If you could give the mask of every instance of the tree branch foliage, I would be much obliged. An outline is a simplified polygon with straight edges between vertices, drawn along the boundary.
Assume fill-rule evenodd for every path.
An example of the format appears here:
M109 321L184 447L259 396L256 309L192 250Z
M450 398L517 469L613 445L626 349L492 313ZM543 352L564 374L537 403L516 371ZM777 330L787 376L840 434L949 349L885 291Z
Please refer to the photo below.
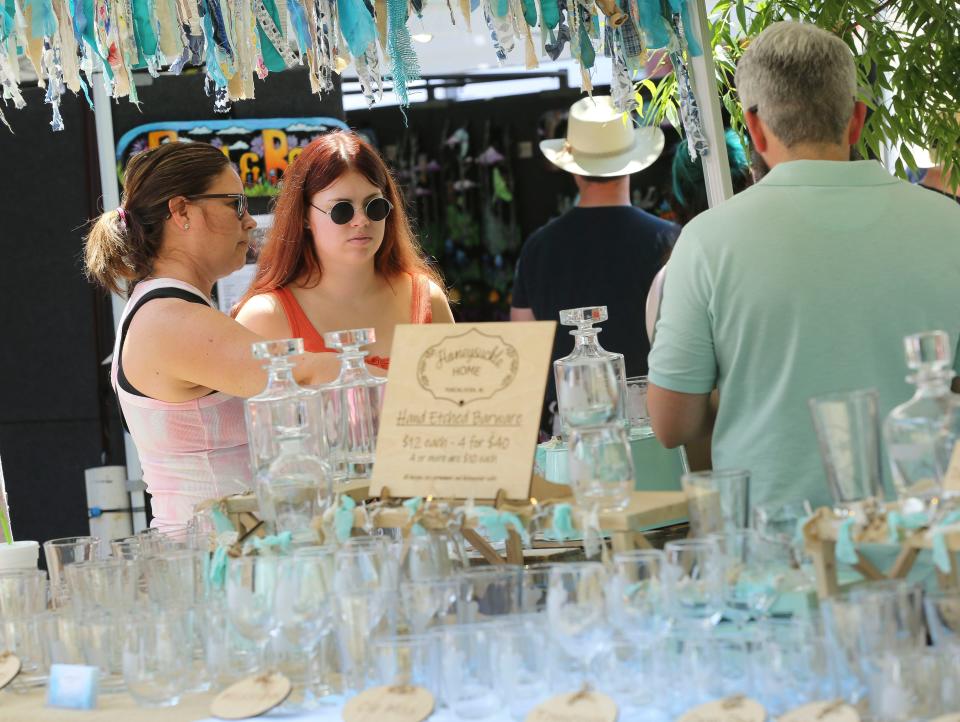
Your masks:
M960 4L955 0L764 0L720 0L711 7L708 0L718 87L723 105L730 115L733 128L743 135L743 112L738 102L734 85L735 65L752 38L774 22L792 20L813 23L838 35L849 45L856 59L861 100L871 109L858 148L863 157L880 157L885 145L898 148L896 173L903 178L915 162L909 146L934 147L954 184L960 183L960 40ZM649 111L658 121L666 119L679 129L675 75L671 73L658 81L644 80L637 89L650 92Z

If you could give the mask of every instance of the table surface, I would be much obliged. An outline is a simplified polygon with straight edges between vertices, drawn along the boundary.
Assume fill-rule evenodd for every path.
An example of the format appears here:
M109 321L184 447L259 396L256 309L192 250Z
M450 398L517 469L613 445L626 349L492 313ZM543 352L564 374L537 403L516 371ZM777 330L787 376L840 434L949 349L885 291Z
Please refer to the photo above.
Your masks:
M54 709L45 706L45 690L37 690L26 693L0 691L0 722L222 722L210 717L209 706L215 694L185 695L177 706L165 708L138 707L130 696L125 692L101 694L98 699L98 708L93 710L74 710ZM309 712L297 713L274 712L269 715L250 719L274 722L341 722L341 702L331 699L331 703ZM445 710L436 713L429 718L430 722L460 722L460 718ZM487 718L484 722L513 722L507 714L493 718Z

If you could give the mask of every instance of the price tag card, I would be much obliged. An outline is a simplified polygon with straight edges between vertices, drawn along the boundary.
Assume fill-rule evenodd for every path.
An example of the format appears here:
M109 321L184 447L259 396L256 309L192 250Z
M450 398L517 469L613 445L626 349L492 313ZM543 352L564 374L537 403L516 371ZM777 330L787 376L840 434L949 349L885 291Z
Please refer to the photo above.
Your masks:
M369 491L376 496L386 486L392 496L493 499L501 489L512 499L528 499L545 387L556 324L552 321L521 323L442 324L402 325L396 327L385 399L380 423L374 469Z
M432 694L424 688L406 685L376 687L366 690L347 701L342 712L343 720L347 722L421 722L429 717L434 708L434 699Z
M765 709L758 701L739 695L704 704L690 710L680 717L676 722L764 722L767 718Z
M807 704L790 711L778 718L778 722L860 722L860 717L856 709L842 700L820 701Z
M290 681L280 673L269 673L246 678L232 685L219 694L211 704L210 711L214 717L230 720L251 718L264 714L286 700L292 689Z
M574 693L567 693L552 698L534 708L527 716L525 722L616 722L618 713L616 703L609 697L601 693L590 691L582 691Z
M19 673L21 669L21 660L13 653L8 651L0 652L0 689L6 687Z
M47 706L77 709L95 709L98 687L99 669L94 666L58 664L52 664L50 670L47 691Z

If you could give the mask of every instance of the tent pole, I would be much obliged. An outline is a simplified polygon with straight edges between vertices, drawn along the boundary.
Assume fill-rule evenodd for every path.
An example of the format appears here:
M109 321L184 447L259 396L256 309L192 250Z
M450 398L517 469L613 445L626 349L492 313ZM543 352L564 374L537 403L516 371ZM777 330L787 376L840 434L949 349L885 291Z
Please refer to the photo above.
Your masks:
M703 128L709 147L709 153L702 160L708 200L710 207L714 207L733 195L731 176L724 134L724 127L719 93L716 78L716 72L711 43L711 32L706 13L705 0L687 0L690 4L691 27L686 30L696 39L703 51L702 55L689 58L689 67L693 89L699 107Z
M104 211L116 208L120 205L120 192L116 168L115 145L112 116L111 99L107 93L102 71L96 71L92 81L97 150L102 193L102 207ZM142 470L136 448L129 433L124 430L124 444L127 472L127 483L130 494L132 509L143 509L145 502L144 493L142 489ZM117 327L125 305L125 300L114 292L111 296L114 326ZM147 526L145 511L137 511L132 514L133 531L138 532ZM136 491L129 490L136 487Z

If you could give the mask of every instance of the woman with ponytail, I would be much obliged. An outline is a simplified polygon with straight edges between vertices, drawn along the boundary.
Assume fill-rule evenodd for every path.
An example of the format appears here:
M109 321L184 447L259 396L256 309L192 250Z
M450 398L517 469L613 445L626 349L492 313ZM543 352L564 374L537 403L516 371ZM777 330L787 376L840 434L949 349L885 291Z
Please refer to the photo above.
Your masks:
M274 224L259 259L254 283L235 309L236 318L251 330L270 338L303 337L306 351L329 352L323 341L323 332L341 329L374 327L377 337L366 360L373 374L386 374L396 324L454 321L437 273L425 262L411 229L398 187L377 151L353 132L335 131L312 141L286 170L274 212ZM336 377L340 363L329 353L322 375L329 381Z
M251 355L251 344L263 339L216 309L209 296L216 281L243 266L255 220L249 215L240 179L224 155L208 144L172 142L132 156L126 168L121 206L103 213L93 224L85 242L87 276L106 289L129 296L117 333L111 375L124 422L137 446L147 490L151 495L155 526L163 528L186 523L199 501L247 490L251 481L242 399L260 392L266 384L265 370ZM299 378L313 382L309 353L296 369Z

